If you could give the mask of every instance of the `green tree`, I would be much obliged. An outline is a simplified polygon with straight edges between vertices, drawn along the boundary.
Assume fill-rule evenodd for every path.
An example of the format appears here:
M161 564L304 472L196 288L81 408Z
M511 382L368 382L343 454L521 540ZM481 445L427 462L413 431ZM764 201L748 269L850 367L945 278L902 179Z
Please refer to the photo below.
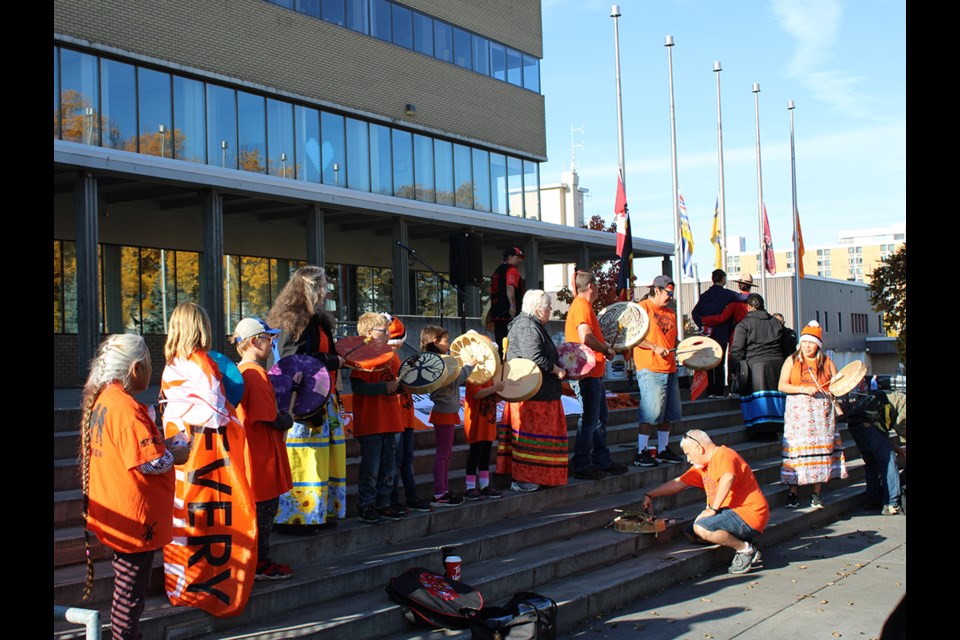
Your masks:
M884 325L888 332L896 334L898 359L906 367L907 309L906 297L907 293L906 280L906 246L904 242L898 250L887 258L873 271L871 285L870 300L874 310L882 312Z
M596 275L599 291L599 295L593 306L596 313L617 300L616 286L619 267L619 259L595 262L590 265L590 269ZM594 215L583 228L616 233L616 225L612 221L608 226L600 215ZM557 300L570 304L574 297L572 290L564 285L556 294ZM566 311L553 311L554 318L566 319ZM583 265L577 265L581 270Z

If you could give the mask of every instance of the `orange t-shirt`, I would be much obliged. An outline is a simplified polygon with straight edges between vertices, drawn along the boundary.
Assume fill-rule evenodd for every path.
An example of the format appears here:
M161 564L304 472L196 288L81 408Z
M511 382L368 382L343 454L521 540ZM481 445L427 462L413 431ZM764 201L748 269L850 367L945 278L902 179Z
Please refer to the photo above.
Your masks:
M802 353L799 358L794 360L790 377L790 384L796 385L805 384L814 384L814 379L813 375L816 371L814 366L807 367L803 363ZM829 391L829 382L834 374L835 369L830 358L825 356L825 362L821 373L817 378L820 387L825 391Z
M705 489L708 507L713 505L718 484L723 475L731 472L734 476L733 484L720 508L730 508L748 525L758 532L763 531L769 519L769 507L752 471L747 463L736 451L725 446L719 446L704 470L692 467L679 478L684 484Z
M119 383L114 382L106 387L97 398L91 416L91 443L89 477L89 501L87 527L104 544L122 553L134 553L158 549L171 541L175 482L173 468L162 474L145 474L137 469L141 464L160 458L166 450L159 430L151 419L146 408L127 393Z
M565 324L565 341L579 343L583 342L580 338L578 328L581 324L587 324L594 336L602 343L604 339L599 322L591 306L584 298L577 296L570 305ZM605 370L606 357L603 353L595 351L596 365L585 377L602 377Z
M353 432L355 437L384 433L401 432L409 424L410 416L408 409L404 405L404 396L409 399L410 395L399 392L392 394L364 395L353 392ZM396 380L401 363L398 355L394 353L388 368L376 371L352 370L351 379L358 379L368 383L380 383Z
M496 412L496 407L498 400L497 394L492 394L480 399L476 398L477 391L490 387L493 383L492 379L482 384L476 384L466 381L464 416L464 431L468 443L487 442L497 441Z
M676 348L678 335L676 313L667 306L659 307L651 299L644 299L639 304L646 310L649 320L649 330L645 338L649 342L667 349ZM633 350L634 362L637 370L646 369L653 372L664 373L672 373L677 371L675 352L670 352L666 358L657 355L650 349L646 349L636 346Z
M292 476L285 441L285 432L275 429L270 424L278 417L275 393L264 369L256 362L243 362L239 366L244 382L243 396L237 407L237 416L244 424L251 460L251 485L256 503L271 500L292 489Z

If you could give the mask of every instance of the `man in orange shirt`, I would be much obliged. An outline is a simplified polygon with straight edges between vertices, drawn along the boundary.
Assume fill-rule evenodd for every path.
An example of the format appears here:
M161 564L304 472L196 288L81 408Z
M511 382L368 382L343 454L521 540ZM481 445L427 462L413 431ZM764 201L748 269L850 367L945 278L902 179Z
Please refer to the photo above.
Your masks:
M747 573L761 559L759 550L752 544L752 539L763 531L769 519L769 506L748 463L733 449L713 443L708 434L700 430L691 430L684 435L680 445L687 459L694 466L679 477L664 483L643 496L642 507L649 512L652 506L652 498L673 495L690 487L699 487L705 490L708 505L697 517L692 527L693 533L704 541L734 549L735 554L728 572L735 574Z
M595 352L596 365L583 379L570 381L582 408L582 413L578 428L573 461L574 477L582 479L599 479L608 474L620 475L627 472L627 466L612 461L606 440L607 408L603 379L606 358L616 355L611 346L605 342L599 323L592 307L599 294L599 289L594 275L588 271L577 271L575 281L578 293L568 311L565 326L565 341L584 344Z
M634 349L633 353L641 402L638 411L639 430L638 437L638 453L633 464L642 467L656 466L661 462L676 464L683 462L682 458L668 448L668 442L672 424L681 420L681 405L675 351L678 334L676 313L668 304L673 297L674 283L668 275L658 275L654 280L648 296L639 303L646 310L649 320L649 330L645 338ZM647 448L649 439L654 427L657 427L657 458L652 457Z

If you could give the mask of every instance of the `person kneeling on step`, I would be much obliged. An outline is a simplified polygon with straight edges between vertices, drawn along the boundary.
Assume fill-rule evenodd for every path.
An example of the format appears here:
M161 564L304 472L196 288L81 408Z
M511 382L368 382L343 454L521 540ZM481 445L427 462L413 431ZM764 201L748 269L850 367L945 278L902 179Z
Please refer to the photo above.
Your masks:
M734 449L714 444L708 434L700 430L690 430L683 437L679 445L692 467L679 477L666 482L644 495L642 503L643 510L651 511L653 498L673 495L693 486L705 489L707 506L695 519L692 531L704 541L732 548L735 554L729 569L730 573L743 574L760 561L760 554L752 539L763 531L769 519L769 506L748 463Z

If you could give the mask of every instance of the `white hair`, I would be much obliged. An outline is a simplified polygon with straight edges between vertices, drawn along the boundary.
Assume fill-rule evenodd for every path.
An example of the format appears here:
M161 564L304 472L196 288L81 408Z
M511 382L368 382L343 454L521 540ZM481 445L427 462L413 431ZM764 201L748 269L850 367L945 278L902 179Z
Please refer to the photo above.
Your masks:
M531 289L526 291L523 297L521 312L531 315L534 315L551 305L551 300L549 295L542 290L538 289Z
M149 356L149 351L144 340L140 335L132 334L118 334L107 337L100 346L96 355L91 362L90 372L84 388L93 389L99 388L114 381L120 382L124 389L129 389L131 368L134 363L144 362Z

